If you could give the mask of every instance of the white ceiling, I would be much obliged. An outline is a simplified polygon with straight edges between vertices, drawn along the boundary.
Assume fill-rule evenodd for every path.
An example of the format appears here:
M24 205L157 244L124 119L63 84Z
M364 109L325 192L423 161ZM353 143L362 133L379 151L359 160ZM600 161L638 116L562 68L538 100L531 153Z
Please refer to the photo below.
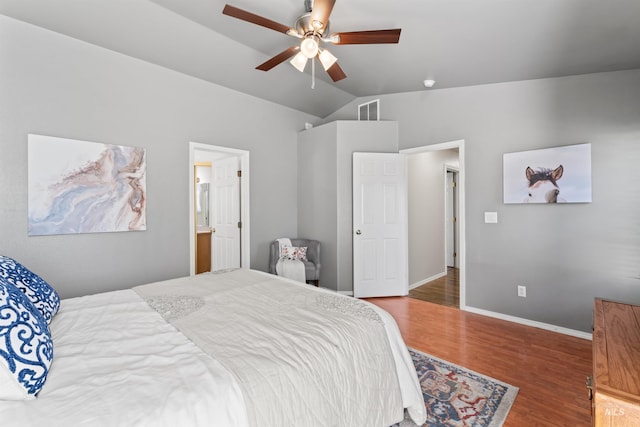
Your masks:
M256 66L297 42L295 38L221 14L226 0L0 0L0 13L36 25L106 48L324 118L356 97L423 90L423 79L431 78L438 81L433 89L640 68L640 0L337 0L331 16L331 32L402 28L400 43L396 45L353 45L329 46L348 78L334 84L320 66L316 67L317 85L311 90L310 65L303 74L285 62L268 72L254 70ZM304 0L227 0L233 5L289 26L304 12Z

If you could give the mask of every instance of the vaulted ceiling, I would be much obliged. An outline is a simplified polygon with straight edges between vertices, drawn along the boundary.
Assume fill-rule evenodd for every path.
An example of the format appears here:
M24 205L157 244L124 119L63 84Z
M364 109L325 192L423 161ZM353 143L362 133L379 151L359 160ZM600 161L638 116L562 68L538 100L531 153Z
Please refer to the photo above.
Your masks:
M348 78L334 83L319 65L315 67L316 88L312 89L311 66L301 74L286 61L266 73L254 67L299 41L289 36L221 14L226 3L292 27L298 16L305 12L303 0L0 0L0 13L63 34L242 92L324 118L356 97L421 90L425 79L437 80L434 89L640 68L640 0L337 0L330 19L331 32L402 28L399 44L329 46Z

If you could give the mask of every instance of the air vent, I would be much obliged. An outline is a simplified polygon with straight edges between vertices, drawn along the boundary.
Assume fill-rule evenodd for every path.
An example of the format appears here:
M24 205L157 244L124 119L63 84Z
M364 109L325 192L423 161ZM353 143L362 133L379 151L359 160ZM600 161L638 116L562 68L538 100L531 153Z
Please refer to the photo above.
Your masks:
M358 120L363 121L379 121L379 99L377 99L372 101L358 105Z

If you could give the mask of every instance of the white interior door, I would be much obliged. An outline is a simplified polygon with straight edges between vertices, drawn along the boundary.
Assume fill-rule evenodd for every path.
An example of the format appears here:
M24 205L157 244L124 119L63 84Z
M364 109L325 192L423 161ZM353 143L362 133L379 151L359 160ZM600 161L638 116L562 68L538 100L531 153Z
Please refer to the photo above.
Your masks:
M240 179L238 175L239 161L236 156L224 159L213 161L211 184L211 226L214 231L212 235L212 271L230 268L240 268L240 237L241 229L239 225L240 221Z
M394 296L408 294L407 214L406 166L404 157L396 153L353 153L353 245L354 297Z

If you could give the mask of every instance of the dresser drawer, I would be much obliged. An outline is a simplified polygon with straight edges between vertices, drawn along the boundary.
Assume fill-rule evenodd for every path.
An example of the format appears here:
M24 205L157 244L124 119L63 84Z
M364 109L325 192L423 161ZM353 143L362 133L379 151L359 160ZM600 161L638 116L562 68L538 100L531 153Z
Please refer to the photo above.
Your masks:
M593 375L590 389L592 393L592 410L593 422L595 426L631 426L640 427L640 306L604 300L596 298L594 308L593 357Z

